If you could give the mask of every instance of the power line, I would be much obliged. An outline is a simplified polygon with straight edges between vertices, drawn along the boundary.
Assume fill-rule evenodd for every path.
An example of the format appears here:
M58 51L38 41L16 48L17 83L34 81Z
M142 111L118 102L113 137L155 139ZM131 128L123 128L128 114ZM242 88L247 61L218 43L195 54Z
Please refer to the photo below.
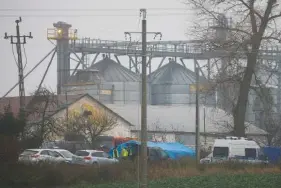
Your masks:
M17 62L14 50L13 44L11 45L12 47L12 52L14 60L18 68L18 60Z
M25 14L27 15L21 14L21 17L32 17L30 18L37 17L44 18L44 17L48 18L49 17L135 17L139 15L137 14L70 14L72 15L66 14L55 14L57 15L51 14ZM182 16L191 15L193 14L189 13L185 12L187 13L161 13L149 14L149 16L159 17L164 16ZM0 14L0 17L5 18L10 18L17 17L20 15L18 14Z
M42 59L26 74L23 78L24 79L29 75L43 62L50 54L56 50L56 47L54 48ZM14 88L18 85L19 85L19 82L17 82L14 86L7 91L0 99L0 101L6 97L11 91L13 91Z
M25 59L25 65L23 66L23 70L25 70L27 63L27 57L25 47L24 43L23 46L22 44L23 48Z
M127 11L136 11L140 9L132 9L134 8L126 9L22 9L6 8L2 8L1 10L0 8L0 12L7 12L11 11L24 12L49 12L47 11L54 12L72 12L76 11L91 12L97 11L95 12L103 12L108 11L112 12ZM147 10L151 11L156 10L178 10L176 11L183 10L187 10L187 8L148 8Z

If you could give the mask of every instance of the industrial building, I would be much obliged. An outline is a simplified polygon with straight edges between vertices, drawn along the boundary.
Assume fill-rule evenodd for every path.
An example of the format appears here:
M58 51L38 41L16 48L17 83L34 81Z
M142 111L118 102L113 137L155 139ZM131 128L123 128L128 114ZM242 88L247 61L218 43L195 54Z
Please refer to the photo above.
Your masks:
M195 146L195 105L174 105L170 106L156 105L148 105L148 114L147 118L148 130L148 139L154 141L159 141L180 142L186 145L193 147ZM233 117L220 109L206 106L201 106L199 111L200 115L199 120L201 140L201 145L207 147L211 146L215 138L226 136L230 136L233 129ZM131 129L132 136L140 138L141 122L141 106L133 104L127 105L107 104L106 106L132 124ZM249 123L246 123L246 136L255 140L262 144L266 142L267 133L263 130Z
M141 101L141 80L139 74L135 73L106 56L104 56L102 60L83 70L78 70L75 75L72 76L68 84L65 84L62 90L69 95L78 94L83 94L87 93L101 102L107 104L139 104ZM147 93L148 104L155 105L191 104L195 104L195 92L191 86L194 86L196 82L196 77L194 72L170 59L170 62L148 75ZM200 94L200 100L201 104L215 106L216 104L214 91ZM199 81L207 84L207 80L201 76Z
M148 75L150 88L151 101L150 105L164 105L185 104L195 104L195 92L191 86L194 86L196 82L196 76L194 72L170 59L168 63L155 71ZM206 93L201 93L199 98L201 104L215 106L216 104L214 91ZM201 76L199 78L200 83L207 83L207 79Z
M141 42L129 41L112 41L77 37L77 30L72 30L71 25L64 22L59 22L54 24L55 28L48 31L48 39L57 41L58 55L57 61L58 67L58 86L57 90L59 94L81 94L88 93L103 103L108 104L136 104L141 102L140 98L141 88L139 62L137 59L141 56ZM204 61L207 73L205 76L201 68L200 84L212 83L211 68L210 62L214 59L220 59L221 67L217 68L224 72L226 66L232 61L227 57L227 53L221 49L209 49L205 43L206 41L191 40L189 41L148 41L147 46L148 58L147 67L149 70L147 90L147 94L148 104L155 105L195 104L194 86L195 82L195 76L194 71L187 69L185 63L185 59L194 61L194 66L201 67L199 61ZM231 99L224 99L224 93L234 94L231 87L226 87L210 93L201 93L200 100L200 104L221 108L230 113L232 112L232 105L226 104ZM230 35L227 28L232 26L228 19L223 14L220 18L210 25L210 40L214 42L221 42L227 40ZM260 55L259 57L261 61L271 61L277 63L281 60L276 51L277 47L266 48L260 49ZM249 98L246 117L246 121L253 123L257 123L257 112L253 109L254 101L257 97L255 92L251 91ZM278 75L274 74L276 81L275 85L279 89L273 89L276 105L276 112L280 113L281 101L281 80ZM69 68L71 54L74 54L78 63L74 71L71 76ZM153 58L162 58L158 68L153 73L151 70L151 63ZM119 55L128 57L129 67L125 68L119 59ZM102 60L98 62L95 61L103 54ZM242 51L240 59L246 59ZM94 57L91 62L86 61L89 57ZM81 64L83 69L77 69ZM162 65L165 60L167 65Z
M75 75L72 76L69 83L63 86L63 91L68 94L85 94L87 93L98 100L103 103L122 104L135 103L139 103L140 99L140 87L141 89L140 80L140 76L114 61L106 56L104 56L102 60L85 69L77 71Z
M139 108L141 101L141 73L138 58L142 56L141 42L131 41L115 41L85 38L78 38L76 29L72 30L70 24L63 22L56 22L53 29L48 29L48 39L56 41L57 45L53 50L57 55L57 95L64 95L66 99L72 95L87 94L98 102L122 117L136 129L129 129L136 134L139 130L136 120L139 116ZM202 85L204 90L200 90L200 106L204 106L207 113L215 116L226 117L228 118L221 121L219 117L214 119L224 127L232 124L232 118L227 114L232 110L221 111L226 107L219 103L221 94L225 91L221 89L206 91L204 86L212 85L213 78L211 74L211 61L219 58L222 65L217 71L224 71L224 67L232 61L226 56L230 53L224 49L211 49L206 42L201 40L190 40L188 41L147 41L147 55L148 81L147 86L148 118L149 128L154 124L157 118L159 125L158 130L167 129L167 126L172 126L176 125L179 132L189 133L193 134L191 127L195 127L194 113L196 77L194 71L187 68L185 60L192 60L195 67L199 68L200 72L199 81L200 89ZM210 28L214 34L210 40L213 42L221 42L227 39L228 33L227 28L231 26L225 16L222 15ZM204 134L209 131L209 135L229 134L221 128L213 130L217 123L206 121L206 116L200 118L200 126L204 121L205 129ZM272 53L272 49L266 49L260 51L259 59L270 59L276 62L280 61L279 56ZM153 58L162 58L157 69L152 72L151 65ZM119 59L120 56L128 57L129 66L127 69ZM247 130L249 135L265 135L266 133L261 130L252 132L253 129ZM77 64L74 70L70 70L70 64L73 63L71 55L75 56ZM247 120L253 122L253 113L248 106ZM277 91L277 103L280 107L281 97L281 88L279 87ZM245 55L238 50L237 53L241 59L245 59ZM187 143L192 145L194 139L190 135L187 139L193 140ZM253 97L249 101L249 107L253 106ZM278 87L281 86L281 79L278 78ZM90 62L86 61L89 57L94 57ZM209 113L209 111L216 111L216 114ZM102 54L102 60L97 61ZM199 112L201 117L203 112ZM202 60L204 65L201 67ZM229 91L230 87L225 89ZM252 126L254 124L247 123ZM178 126L182 126L181 130Z

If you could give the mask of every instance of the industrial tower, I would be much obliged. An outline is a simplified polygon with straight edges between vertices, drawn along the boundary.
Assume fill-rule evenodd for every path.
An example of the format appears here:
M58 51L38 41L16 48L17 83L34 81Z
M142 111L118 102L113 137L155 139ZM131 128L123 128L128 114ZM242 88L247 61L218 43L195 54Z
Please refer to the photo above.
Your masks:
M70 41L75 41L77 38L77 34L76 30L72 30L69 28L73 27L71 25L60 21L52 25L56 28L48 29L47 32L47 38L50 40L56 40L57 44L56 43L57 53L57 94L61 94L61 89L63 85L67 84L68 81L70 77L70 53L71 55L70 48Z

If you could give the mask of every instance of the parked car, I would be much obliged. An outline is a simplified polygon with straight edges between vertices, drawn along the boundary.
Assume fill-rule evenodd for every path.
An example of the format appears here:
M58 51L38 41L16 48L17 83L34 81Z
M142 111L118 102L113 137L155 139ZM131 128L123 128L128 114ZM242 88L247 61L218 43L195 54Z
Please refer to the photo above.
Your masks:
M28 149L21 153L19 157L19 162L35 164L42 162L53 163L61 163L69 161L69 158L63 157L67 155L64 155L60 154L61 151L62 152L66 154L68 152L64 152L67 150L60 150L60 152L57 151L49 149ZM69 157L68 155L67 157Z
M53 151L58 155L64 159L64 162L68 163L72 163L72 156L74 156L74 154L67 150L61 149L54 149L50 150Z
M169 160L170 158L169 156L162 148L158 147L148 147L147 150L148 161L160 161ZM133 155L135 156L139 156L140 154L140 145L133 145L135 146L131 146L133 151Z
M225 138L221 138L217 139L216 138L213 146L212 151L208 156L200 160L200 163L204 164L211 163L222 163L231 161L236 162L244 163L263 164L267 164L268 162L263 156L260 147L255 141L244 138L232 137L227 137Z
M97 165L97 166L109 164L113 164L118 162L118 160L116 159L110 158L108 154L102 151L96 150L78 150L72 157L72 162L73 164L90 165Z
M149 147L148 150L148 161L162 161L169 160L170 158L168 154L162 149L157 147Z
M70 141L60 140L58 141L54 141L44 142L40 148L43 149L62 149L67 150L73 153L74 153L79 150L83 150L94 149L89 144L83 141Z

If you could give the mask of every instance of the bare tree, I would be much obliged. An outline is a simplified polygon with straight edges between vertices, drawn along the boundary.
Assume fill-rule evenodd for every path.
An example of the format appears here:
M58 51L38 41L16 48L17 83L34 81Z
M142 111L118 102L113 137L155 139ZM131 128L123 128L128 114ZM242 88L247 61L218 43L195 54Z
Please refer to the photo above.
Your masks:
M25 126L24 136L23 140L29 141L33 144L40 146L43 141L50 140L58 133L60 128L56 124L54 119L49 116L58 108L56 107L58 107L56 95L52 92L46 88L42 88L38 90L37 89L34 93L32 98L27 105L26 110L26 118L28 119L28 123L26 127Z
M76 135L81 135L85 138L87 142L93 146L98 136L111 130L116 126L117 126L117 119L114 115L110 114L104 110L101 109L97 110L92 108L90 109L85 109L85 110L81 112L75 111L69 113L68 117L68 121L65 121L61 122L61 126L64 127L62 134L76 133Z
M258 121L260 122L260 127L264 129L268 133L267 137L267 141L266 145L273 146L280 146L281 144L281 132L280 121L280 117L274 110L274 101L270 88L267 88L263 86L260 86L256 91L257 95L258 95L256 100L259 101L260 105L256 103L258 112L257 116L259 117Z
M202 32L204 39L209 42L209 47L216 50L224 50L232 58L240 59L243 57L247 61L243 63L239 63L240 65L244 64L243 73L239 80L239 88L237 92L237 100L233 109L234 123L234 135L239 136L245 136L245 117L248 101L248 97L253 76L256 70L260 53L261 46L268 44L272 45L280 41L281 32L277 29L276 21L281 18L280 6L277 2L277 0L258 0L260 1L250 0L247 1L243 0L187 0L188 3L192 5L194 9L198 11L200 17L206 20L214 19L219 22L221 26L220 30L227 30L227 36L222 36L226 34L221 31L220 36L217 36L217 40L211 40L207 37L210 33L207 34L207 28ZM232 23L236 23L230 27L230 24L226 22L221 13L233 15ZM201 21L199 28L197 27L197 34L198 32L198 28L203 29Z
M157 120L157 121L151 124L151 130L150 128L152 138L151 141L158 142L168 142L169 140L169 135L171 135L175 136L175 141L183 144L183 141L178 138L177 136L179 133L179 131L175 126L171 125L170 124L169 128L165 127L162 126L159 120Z
M152 132L152 140L150 141L159 142L167 142L167 130L166 128L162 128L162 127L159 120L158 120L152 124L153 129Z

